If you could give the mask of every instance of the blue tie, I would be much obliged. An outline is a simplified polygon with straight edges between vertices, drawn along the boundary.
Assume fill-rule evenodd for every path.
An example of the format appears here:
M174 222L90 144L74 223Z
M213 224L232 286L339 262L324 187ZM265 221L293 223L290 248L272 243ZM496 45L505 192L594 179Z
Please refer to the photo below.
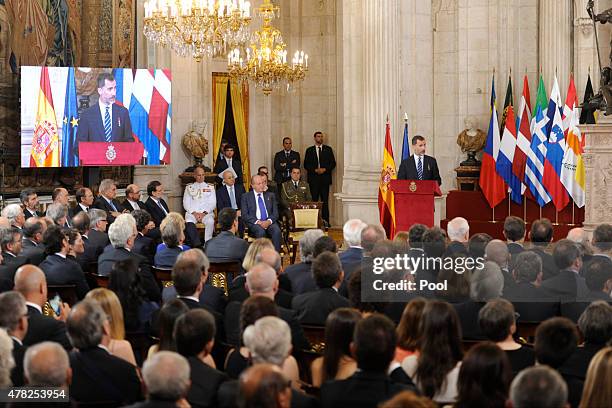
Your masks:
M417 169L418 179L421 180L423 179L423 172L422 157L420 156L418 156L418 160Z
M108 202L111 207L113 210L113 211L117 212L117 209L113 202L110 199Z
M109 110L110 106L106 106L104 122L105 137L105 141L109 143L111 142L112 134L112 127L110 114Z
M229 194L230 198L231 206L233 209L238 209L235 197L234 188L233 186L228 186L229 190Z
M264 220L264 221L268 219L268 217L265 204L261 193L259 193L258 196L258 204L260 211L260 220Z

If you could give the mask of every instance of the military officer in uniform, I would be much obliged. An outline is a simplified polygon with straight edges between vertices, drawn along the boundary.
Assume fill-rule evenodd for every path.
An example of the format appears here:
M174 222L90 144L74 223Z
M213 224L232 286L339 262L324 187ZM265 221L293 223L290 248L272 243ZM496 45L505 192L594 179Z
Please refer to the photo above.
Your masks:
M204 181L205 171L202 166L197 166L194 170L195 182L186 186L183 199L183 206L186 212L185 219L188 227L190 223L194 224L201 223L205 224L205 242L212 238L215 224L214 211L216 207L216 194L214 186Z
M280 193L281 197L282 211L287 218L291 219L290 205L296 203L312 201L312 197L308 183L300 180L301 172L299 167L292 169L290 174L291 178L282 184Z

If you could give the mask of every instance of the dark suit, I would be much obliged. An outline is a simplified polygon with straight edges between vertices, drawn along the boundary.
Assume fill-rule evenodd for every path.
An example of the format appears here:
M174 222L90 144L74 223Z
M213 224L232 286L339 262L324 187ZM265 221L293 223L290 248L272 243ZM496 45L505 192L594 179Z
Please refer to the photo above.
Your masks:
M68 213L69 211L69 215L70 219L71 219L77 214L80 212L85 211L78 203L74 207L70 207ZM87 212L90 208L91 207L87 207Z
M75 149L78 155L78 146L79 142L106 142L103 118L99 103L98 102L81 113L77 131ZM112 105L112 131L111 142L134 142L129 114L128 110L124 107L114 103Z
M69 356L73 375L70 387L70 396L80 403L97 402L115 402L119 406L141 400L142 396L140 381L135 367L121 358L116 357L100 347L94 347L87 349L71 352Z
M179 247L174 247L170 248L168 247L164 247L157 251L154 257L154 266L161 268L172 268L178 256L183 250Z
M200 305L207 308L211 309L220 314L224 313L225 308L228 300L223 289L212 286L210 283L206 283L204 286L199 298ZM165 303L177 297L176 290L174 286L163 288L162 295L162 302Z
M10 254L10 253L2 251L3 263L4 266L5 264L7 275L4 277L13 281L16 272L18 268L26 264L30 263L30 259L22 255L16 256Z
M481 308L485 305L485 302L475 302L470 300L466 302L452 304L456 311L461 325L462 339L479 340L485 340L486 336L481 331L477 318Z
M240 160L234 156L231 160L232 167L237 175L236 184L243 184L243 180L242 167ZM218 159L214 166L213 172L219 175L222 174L223 170L227 169L228 165L224 156L222 159Z
M46 257L44 245L34 242L27 238L22 238L22 250L20 254L21 255L29 259L29 263L35 265L39 265Z
M223 383L220 387L218 393L219 408L238 408L239 385L238 380L231 380ZM315 398L300 391L291 388L291 408L318 408L319 406L318 402Z
M349 303L347 299L337 293L335 289L331 288L324 288L316 291L302 294L294 297L292 304L292 308L297 314L299 321L303 324L319 325L324 326L328 315L333 311L342 307L349 307Z
M402 160L398 172L397 178L401 180L418 180L418 174L414 155L411 155L408 159ZM441 179L436 159L427 155L423 155L423 176L422 180L434 180L438 182L438 185L441 185Z
M249 246L248 242L238 237L230 231L223 231L207 242L204 248L205 255L206 254L211 262L229 262L238 261L241 263L243 261Z
M198 357L192 356L187 358L191 369L190 373L191 383L187 398L192 407L214 407L218 406L217 397L218 390L221 384L230 379L226 374L211 367L204 363Z
M121 211L127 210L127 211L131 213L133 211L137 209L144 210L146 210L146 206L144 202L140 201L140 200L136 202L138 208L135 209L130 202L126 199L125 199L121 205Z
M146 258L141 255L131 252L124 248L111 248L103 253L98 259L98 274L106 276L109 276L115 263L120 260L133 259L138 266L138 273L141 278L141 283L149 300L157 302L161 300L160 290L147 262Z
M291 282L292 291L294 295L297 295L309 292L316 291L318 288L312 274L312 262L303 262L296 264L290 265L285 269L284 273Z
M38 217L42 217L45 215L38 211L35 211L34 215L33 213L31 213L29 209L25 208L24 211L24 215L26 220L33 216Z
M258 220L256 211L258 206L255 191L250 191L242 196L241 210L242 218L249 229L250 234L257 238L268 236L272 241L276 250L280 252L281 246L281 231L278 222L279 215L275 194L268 192L263 192L263 200L265 204L267 214L272 223L266 230L260 226L255 224Z
M99 257L110 243L107 233L92 229L88 232L87 236L83 235L84 249L84 253L77 256L77 261L83 270L89 270L92 263L97 263Z
M288 153L283 149L275 154L274 161L274 168L275 172L274 177L274 181L279 184L289 180L291 171L294 168L300 168L300 162L301 164L300 155L298 152L292 150Z
M402 383L396 383L384 373L376 373L364 371L358 371L350 377L344 380L335 380L324 383L321 388L321 408L349 407L356 408L375 408L380 403L390 399L397 394L403 391L416 391L414 386L407 385Z
M24 385L24 374L23 372L24 368L23 364L24 356L26 351L26 347L21 344L14 338L12 338L13 344L13 348L12 352L15 365L11 372L11 381L13 387L20 387Z
M547 280L543 281L541 286L550 296L560 301L575 301L584 298L589 291L586 286L585 279L576 272L569 270L562 270L554 277Z
M83 299L89 290L83 271L77 262L67 258L63 258L56 254L51 254L38 266L44 271L48 285L76 285L76 294L79 299Z
M107 220L109 225L113 223L116 218L110 212L117 212L121 213L123 210L121 205L118 200L114 199L112 200L113 208L107 199L101 196L99 196L91 207L103 210L107 212Z
M292 293L284 289L279 287L274 300L277 306L286 308L291 310L293 297ZM241 287L234 287L230 288L229 293L229 302L238 302L242 303L244 301L250 296L249 293L244 285L245 279L241 281L243 283Z
M217 188L216 193L216 200L217 210L220 211L224 208L232 208L231 201L228 190L226 185L222 185ZM237 208L239 211L241 208L241 200L243 195L246 192L244 186L241 184L234 184L234 192Z
M138 233L135 240L134 245L132 249L132 252L139 254L143 256L147 259L150 264L153 264L153 260L155 253L155 244L152 238L145 236L140 233Z
M66 327L64 322L42 314L39 310L32 306L28 305L28 331L22 343L26 346L30 346L45 341L53 341L58 343L68 350L72 349L72 346L67 337L66 331Z
M329 196L329 187L332 183L332 177L331 172L336 167L336 163L333 151L331 147L323 144L319 155L319 159L317 162L317 154L315 146L311 146L306 149L304 160L304 167L307 171L311 194L314 201L323 201L322 218L329 223L329 208L328 204ZM319 166L325 169L324 173L319 175L315 171Z
M165 213L150 196L145 203L146 209L149 213L151 215L152 219L158 229L161 223L161 222L165 217L170 211L168 206L164 199L159 199L159 203L163 206L166 211Z
M174 401L170 401L157 399L153 399L149 397L146 401L139 402L125 407L126 408L176 408L178 404Z
M508 242L507 245L508 250L511 256L513 256L517 255L525 250L525 249L520 243L514 242Z
M552 255L544 251L543 247L535 247L535 246L529 249L539 255L542 261L543 273L543 280L549 279L555 276L559 273L559 270L555 263Z

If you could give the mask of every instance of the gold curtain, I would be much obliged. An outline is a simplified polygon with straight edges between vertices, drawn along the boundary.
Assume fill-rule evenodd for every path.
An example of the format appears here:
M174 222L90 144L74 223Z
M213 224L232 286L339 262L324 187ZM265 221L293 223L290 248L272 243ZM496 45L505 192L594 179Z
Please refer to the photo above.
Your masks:
M212 152L213 156L213 168L218 158L218 150L219 150L223 134L226 110L227 88L229 77L226 75L220 75L215 73L213 76L213 90L212 88L213 96L213 148Z
M242 162L242 169L244 180L245 189L248 191L250 186L250 169L249 162L248 139L248 87L244 84L238 83L235 81L230 81L230 91L232 108L236 134L239 149Z

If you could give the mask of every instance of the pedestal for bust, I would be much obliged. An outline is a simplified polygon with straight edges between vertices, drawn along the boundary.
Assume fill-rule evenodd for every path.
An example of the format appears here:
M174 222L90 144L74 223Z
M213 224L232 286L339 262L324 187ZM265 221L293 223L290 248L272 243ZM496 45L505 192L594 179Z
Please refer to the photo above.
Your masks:
M479 191L479 179L481 167L480 165L467 166L463 164L458 167L454 169L457 174L457 185L459 190L464 191Z
M612 182L612 117L606 117L600 112L599 121L596 125L580 125L580 131L586 138L586 144L583 157L586 172L585 201L585 214L584 227L588 232L592 232L596 226L602 223L609 223L612 212L612 190L610 186Z

